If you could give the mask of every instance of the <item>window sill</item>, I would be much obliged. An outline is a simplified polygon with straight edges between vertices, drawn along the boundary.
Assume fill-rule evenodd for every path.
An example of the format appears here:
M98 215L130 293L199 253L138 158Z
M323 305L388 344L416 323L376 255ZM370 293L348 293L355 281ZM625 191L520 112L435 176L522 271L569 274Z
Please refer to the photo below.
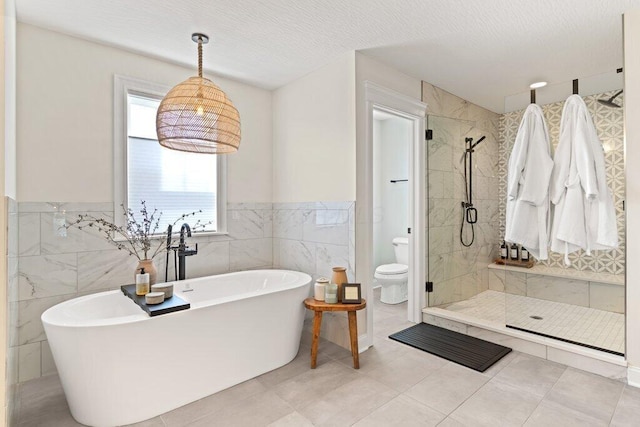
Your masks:
M201 232L193 231L190 238L205 237L226 236L230 235L228 231L209 231ZM153 242L161 239L166 238L166 233L159 233L151 236L150 238ZM120 236L114 237L114 241L119 242L125 242L128 240L125 238ZM179 235L179 231L172 233L172 241L176 240Z

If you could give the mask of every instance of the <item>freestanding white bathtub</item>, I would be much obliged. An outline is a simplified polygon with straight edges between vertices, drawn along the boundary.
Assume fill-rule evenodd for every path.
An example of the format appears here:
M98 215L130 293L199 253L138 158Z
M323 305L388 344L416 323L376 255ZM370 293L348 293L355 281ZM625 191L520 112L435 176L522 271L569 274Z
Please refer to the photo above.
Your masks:
M174 294L192 304L190 309L173 313L150 317L121 291L110 291L81 297L58 304L43 313L42 320L72 415L80 423L91 426L115 426L143 421L287 364L298 352L304 318L303 300L309 295L310 276L299 272L279 270L255 270L174 282ZM194 291L183 292L186 285Z

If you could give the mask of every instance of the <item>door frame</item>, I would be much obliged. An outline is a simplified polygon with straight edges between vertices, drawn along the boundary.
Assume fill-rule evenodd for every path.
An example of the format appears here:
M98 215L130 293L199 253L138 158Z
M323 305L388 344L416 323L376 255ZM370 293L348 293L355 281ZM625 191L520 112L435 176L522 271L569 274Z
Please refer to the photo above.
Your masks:
M357 270L360 280L370 284L367 288L367 299L371 302L367 307L367 333L360 348L365 348L373 344L373 276L374 272L373 259L373 140L374 110L380 110L413 121L413 139L409 151L409 225L413 231L409 235L409 253L410 261L408 291L408 321L418 323L422 321L422 310L425 306L425 291L424 287L426 255L425 186L425 133L426 105L418 100L379 85L370 81L364 81L364 87L366 110L365 123L366 129L364 142L357 153L364 158L357 163L363 166L357 170L357 177L362 197L358 199L359 214L356 223L356 233L360 249L357 253L360 260Z

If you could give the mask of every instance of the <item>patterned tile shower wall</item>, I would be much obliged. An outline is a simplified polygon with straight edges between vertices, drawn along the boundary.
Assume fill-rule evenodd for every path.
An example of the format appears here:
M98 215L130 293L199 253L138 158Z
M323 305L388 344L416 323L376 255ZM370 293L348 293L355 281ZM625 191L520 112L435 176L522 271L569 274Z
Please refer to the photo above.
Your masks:
M498 196L496 189L498 185L499 115L469 102L423 81L423 101L427 103L428 128L433 130L433 139L427 143L427 170L428 242L428 279L434 283L434 291L428 294L429 306L441 305L469 298L488 288L488 266L497 254L499 237ZM476 142L482 135L487 137L473 152L473 203L478 212L478 222L474 225L476 241L469 247L462 246L460 239L460 229L463 212L461 203L465 198L464 164L465 138L472 137ZM471 240L470 225L465 223L464 235L466 243Z
M615 205L620 245L618 249L609 251L593 251L591 256L587 256L583 250L570 255L571 264L570 268L582 271L604 272L614 274L624 274L625 268L625 226L623 206L625 191L624 164L624 146L623 109L607 107L597 102L598 99L608 98L614 95L617 91L603 93L584 97L605 150L605 156L608 186L612 190ZM500 236L504 236L505 224L506 187L507 166L510 154L524 110L505 113L500 120L500 148L498 168L499 170ZM560 122L564 102L558 102L542 106L549 130L553 151L559 142ZM549 260L541 262L547 266L565 268L563 255L551 252ZM621 105L624 97L620 95L616 100Z

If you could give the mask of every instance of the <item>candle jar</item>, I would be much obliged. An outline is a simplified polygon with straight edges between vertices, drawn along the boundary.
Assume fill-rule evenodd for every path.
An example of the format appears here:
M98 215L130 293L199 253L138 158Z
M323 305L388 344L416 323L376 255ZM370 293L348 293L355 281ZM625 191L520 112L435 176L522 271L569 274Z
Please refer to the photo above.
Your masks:
M337 294L338 290L338 286L334 283L327 283L325 286L325 294L324 298L326 303L330 303L334 304L338 302L338 296Z
M318 301L325 301L325 288L329 281L327 278L322 277L317 279L315 284L314 287L314 299Z

